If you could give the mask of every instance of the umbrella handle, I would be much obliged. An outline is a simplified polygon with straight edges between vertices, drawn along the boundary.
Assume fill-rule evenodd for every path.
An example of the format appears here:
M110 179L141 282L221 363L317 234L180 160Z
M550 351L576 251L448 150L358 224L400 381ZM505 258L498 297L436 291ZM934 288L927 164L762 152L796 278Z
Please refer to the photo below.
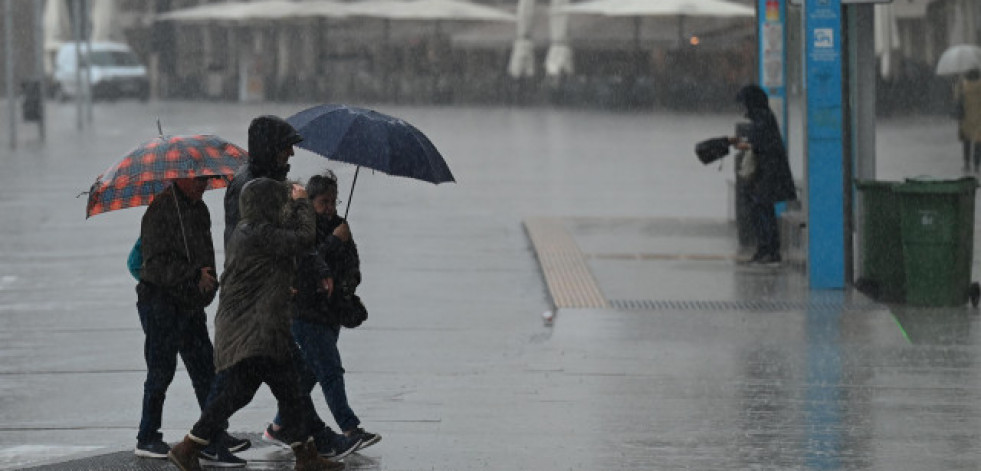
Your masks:
M346 221L349 210L353 196L354 189L360 169L360 165L356 167L356 171L353 179L348 201L346 207L344 215L344 218Z
M161 123L159 117L158 117L156 121L157 126L158 128L158 132L161 137L163 137L163 133Z

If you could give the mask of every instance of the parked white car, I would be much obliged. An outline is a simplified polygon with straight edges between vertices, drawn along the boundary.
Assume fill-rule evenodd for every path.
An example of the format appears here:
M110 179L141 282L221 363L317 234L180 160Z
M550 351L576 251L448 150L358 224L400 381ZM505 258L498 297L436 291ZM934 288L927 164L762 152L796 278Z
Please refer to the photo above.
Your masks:
M92 42L90 51L84 42L81 47L83 64L87 62L91 64L92 98L115 99L125 97L132 97L145 100L149 97L149 84L146 68L135 54L126 44L107 42ZM56 94L64 99L76 96L78 92L77 73L78 66L76 50L76 43L63 43L58 48L54 57L51 77ZM83 79L86 70L82 69Z

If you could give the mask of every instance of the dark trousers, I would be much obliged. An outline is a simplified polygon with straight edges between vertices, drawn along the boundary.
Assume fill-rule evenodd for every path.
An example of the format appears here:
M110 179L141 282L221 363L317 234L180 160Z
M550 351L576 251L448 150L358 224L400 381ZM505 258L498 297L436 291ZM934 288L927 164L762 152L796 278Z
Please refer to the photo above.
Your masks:
M754 197L752 200L752 213L753 223L757 244L757 249L756 254L762 256L774 255L779 256L780 252L780 241L775 206L773 202L763 201Z
M171 297L158 288L142 283L138 288L137 307L142 328L145 334L144 355L147 367L142 406L142 415L137 439L142 442L162 439L161 428L162 412L167 390L175 375L178 354L183 361L191 380L198 403L203 409L207 401L214 377L213 348L206 326L206 315L203 309L193 310L181 310Z
M360 420L351 408L347 399L344 378L345 371L342 365L340 353L337 347L341 326L320 324L297 319L293 319L291 329L297 348L294 358L300 379L300 389L309 395L315 385L319 382L326 402L340 431L350 431L360 426ZM281 417L277 415L273 423L280 424Z
M288 443L302 442L319 430L315 420L319 420L315 413L311 417L310 410L313 406L308 394L303 394L300 389L298 375L291 360L279 360L268 357L253 357L241 361L224 371L224 384L212 401L204 409L200 418L191 431L194 436L211 441L224 429L224 425L233 414L248 404L263 383L267 384L277 401L277 405L283 420L283 435Z
M962 140L964 167L966 168L970 168L973 154L973 165L976 170L981 162L981 142L973 142L969 140Z

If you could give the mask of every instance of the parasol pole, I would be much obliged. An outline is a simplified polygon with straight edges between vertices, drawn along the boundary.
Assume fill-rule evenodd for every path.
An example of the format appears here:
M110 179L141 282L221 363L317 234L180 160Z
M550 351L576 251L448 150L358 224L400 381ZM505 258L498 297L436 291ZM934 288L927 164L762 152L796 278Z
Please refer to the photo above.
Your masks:
M156 122L158 130L160 137L163 137L163 133L160 118L159 120L159 116L156 120Z
M344 218L346 221L349 210L353 196L353 193L358 175L360 168L360 164L356 169L355 175L354 175L348 200L345 211Z

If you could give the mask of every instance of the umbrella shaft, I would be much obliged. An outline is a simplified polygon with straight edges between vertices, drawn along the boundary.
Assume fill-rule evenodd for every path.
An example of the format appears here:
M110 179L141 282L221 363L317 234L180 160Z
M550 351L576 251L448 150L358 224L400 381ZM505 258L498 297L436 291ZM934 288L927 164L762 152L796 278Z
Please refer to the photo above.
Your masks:
M356 183L360 168L360 165L356 167L356 171L352 181L352 184L349 196L344 215L344 219L346 220L353 197L354 188Z

